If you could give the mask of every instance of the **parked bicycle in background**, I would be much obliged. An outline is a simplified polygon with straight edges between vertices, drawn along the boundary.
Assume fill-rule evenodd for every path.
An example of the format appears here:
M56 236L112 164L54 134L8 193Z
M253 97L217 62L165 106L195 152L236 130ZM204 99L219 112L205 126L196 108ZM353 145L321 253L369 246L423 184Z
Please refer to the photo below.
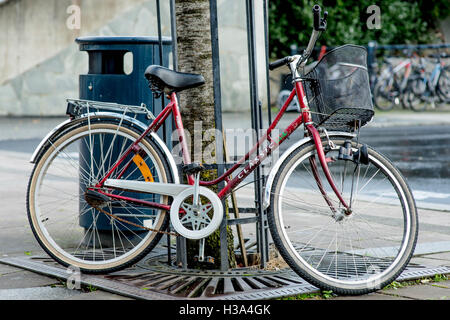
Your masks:
M376 75L374 80L373 99L376 107L380 110L387 111L392 109L397 106L415 111L424 111L428 108L435 108L437 103L441 103L446 104L450 102L450 66L446 65L445 59L450 56L444 53L433 54L423 57L416 53L411 53L408 58L404 59L392 57L384 58L378 75Z
M376 78L373 93L375 106L379 109L385 111L392 110L396 105L401 105L405 108L408 108L408 105L404 99L405 94L408 90L410 77L413 72L413 69L417 66L413 62L413 58L418 58L417 54L411 54L409 58L403 59L398 63L396 65L392 60L392 58L383 57L383 64L381 68L380 75Z
M440 54L431 54L428 59L422 58L420 59L420 63L410 81L408 90L406 93L405 100L410 108L415 111L424 111L429 106L435 109L436 103L450 103L450 65L447 65L443 59L450 57L450 55L444 53Z

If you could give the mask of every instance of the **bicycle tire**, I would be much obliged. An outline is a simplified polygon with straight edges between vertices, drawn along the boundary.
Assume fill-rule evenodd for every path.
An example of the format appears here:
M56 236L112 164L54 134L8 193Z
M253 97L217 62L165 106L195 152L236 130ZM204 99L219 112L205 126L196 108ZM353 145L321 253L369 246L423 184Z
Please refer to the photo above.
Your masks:
M450 101L450 69L447 67L442 69L437 83L436 92L439 98L440 102L445 103L449 103Z
M416 77L408 81L408 85L405 91L404 96L402 101L406 107L416 112L422 112L426 110L427 104L423 101L422 97L425 93L427 89L427 86L424 81L424 78L420 77Z
M141 134L136 129L124 123L120 125L112 121L91 119L67 130L53 141L49 141L34 167L29 180L27 195L27 209L28 219L35 238L44 250L55 260L66 267L73 266L86 273L107 273L123 269L139 261L155 247L162 237L162 233L136 228L117 219L111 218L90 206L84 198L82 187L96 175L98 180L102 172L108 172L106 166L111 167L122 152ZM171 173L167 162L151 138L147 137L140 142L139 158L133 155L133 163L127 168L117 167L124 172L122 176L151 181L149 177L144 177L144 170L150 171L153 181L172 183ZM162 211L156 211L139 207L132 208L129 204L117 202L106 204L113 213L124 216L131 221L149 225L150 221L154 230L165 230L169 222L169 213ZM98 156L83 156L82 151L85 145L89 148L89 144L101 149ZM104 219L111 224L111 231L100 229L100 219ZM91 169L89 175L83 166L90 161L98 170ZM153 195L154 200L161 203L168 203L168 198L164 196L157 199ZM73 220L70 224L62 220L64 212L70 212L64 218ZM121 152L114 155L115 145L118 149L121 143ZM138 221L137 215L149 217ZM123 195L131 195L126 191L119 191ZM92 216L92 222L89 221L88 211ZM96 163L95 157L103 160ZM52 208L45 209L50 204ZM53 200L46 201L46 197ZM153 162L154 167L150 168Z
M413 253L417 239L418 229L417 211L413 197L405 179L389 160L371 148L368 148L369 161L365 173L357 176L366 184L357 184L355 197L351 202L348 198L349 180L344 183L343 175L339 176L336 170L346 168L351 173L353 161L338 160L328 163L333 176L341 177L342 183L340 190L347 201L352 203L353 213L347 216L338 210L334 215L326 202L311 171L312 165L309 161L316 153L314 144L310 143L296 149L285 159L276 175L271 191L271 200L268 212L268 222L274 244L288 265L301 277L313 285L323 290L329 290L341 295L360 295L375 291L392 282L406 267ZM319 172L330 201L337 208L339 202L321 172ZM333 139L331 140L337 148L327 152L327 157L331 157L344 144L345 139ZM370 193L366 186L371 182L382 184L374 187L383 190L381 195ZM398 198L392 199L385 193L394 190ZM381 170L385 180L378 179L376 170ZM292 173L299 167L297 179ZM293 191L291 198L285 195ZM378 198L386 194L385 199ZM390 185L388 190L382 189ZM354 141L351 146L356 147ZM335 183L340 184L335 178Z
M374 87L373 96L373 100L376 107L381 111L389 111L393 109L395 104L393 99L395 98L391 97L391 90L387 85L387 79L382 79L378 80Z

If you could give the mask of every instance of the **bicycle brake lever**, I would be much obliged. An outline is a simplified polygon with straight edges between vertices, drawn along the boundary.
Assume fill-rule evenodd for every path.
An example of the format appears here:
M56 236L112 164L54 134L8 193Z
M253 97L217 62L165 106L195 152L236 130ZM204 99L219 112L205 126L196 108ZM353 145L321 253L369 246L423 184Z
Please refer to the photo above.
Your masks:
M323 18L320 19L320 22L319 31L326 31L327 25L327 21L328 13L326 10L323 15Z

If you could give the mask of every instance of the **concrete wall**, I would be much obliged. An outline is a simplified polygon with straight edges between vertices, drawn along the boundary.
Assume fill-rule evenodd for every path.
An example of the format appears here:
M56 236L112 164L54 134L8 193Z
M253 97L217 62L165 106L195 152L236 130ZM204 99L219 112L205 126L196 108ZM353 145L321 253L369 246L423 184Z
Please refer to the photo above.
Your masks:
M246 10L245 1L240 1L218 0L218 7L219 41L221 72L221 84L223 100L223 109L227 111L250 111L249 82L248 57ZM257 49L256 47L257 65L258 87L259 94L264 106L266 105L266 68L264 39L263 1L255 1L255 24L257 29L256 34Z
M442 31L443 36L445 43L450 43L450 17L447 17L445 20L441 21L440 22L440 27Z
M78 36L157 36L156 9L156 2L151 0L10 0L0 6L0 115L63 115L65 111L65 98L78 98L78 75L87 72L88 62L86 53L80 52L74 41ZM248 66L245 10L245 1L218 0L218 5L223 105L224 111L250 111L249 102ZM264 46L262 40L263 32L258 32L258 57L261 99L265 102L265 75ZM71 14L66 11L73 3L81 8L81 24L79 29L71 29L66 26ZM162 19L162 32L164 36L170 36L169 1L161 1ZM257 3L256 13L257 23L262 31L262 5Z
M145 2L145 0L129 0L125 1L114 0L10 0L0 8L0 84L26 71L49 58L73 43L74 39L79 36L88 35L100 28L110 21L136 5ZM67 21L71 15L67 13L67 8L73 4L78 4L81 9L81 29L71 29L67 27Z

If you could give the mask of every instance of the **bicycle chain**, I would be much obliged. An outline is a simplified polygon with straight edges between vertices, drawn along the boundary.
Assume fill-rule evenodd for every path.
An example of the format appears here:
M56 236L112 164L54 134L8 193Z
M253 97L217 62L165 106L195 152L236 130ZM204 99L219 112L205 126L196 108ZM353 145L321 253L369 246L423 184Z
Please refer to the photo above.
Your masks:
M122 218L115 216L115 215L108 212L99 207L95 206L93 206L94 208L103 213L111 217L112 218L117 220L131 225L149 231L160 233L168 235L176 236L180 236L181 235L175 232L165 231L158 230L140 225L137 224Z

